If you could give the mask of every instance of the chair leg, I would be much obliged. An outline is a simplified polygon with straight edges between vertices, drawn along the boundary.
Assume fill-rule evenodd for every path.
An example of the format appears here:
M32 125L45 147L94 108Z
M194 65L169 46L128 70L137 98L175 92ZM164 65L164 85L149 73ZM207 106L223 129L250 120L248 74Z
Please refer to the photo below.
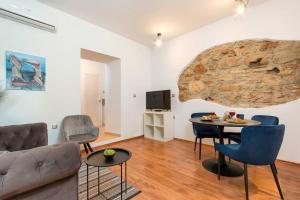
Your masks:
M284 198L280 185L277 174L277 172L275 164L274 163L270 165L271 167L272 172L277 186L279 192L281 197L281 199L285 199Z
M277 175L278 173L277 168L274 162L274 168Z
M231 144L231 141L229 137L228 140L228 144ZM231 162L231 158L229 156L229 162Z
M202 142L202 138L200 138L199 151L199 160L201 160L201 154Z
M246 200L250 199L249 198L248 189L248 175L247 164L244 163L244 180L245 186Z
M87 146L91 153L92 151L93 153L93 150L90 144L88 143L87 142Z
M195 137L194 149L194 153L196 151L197 141L197 139L199 138Z
M85 143L84 145L83 143L86 154L90 153L88 151L88 149Z
M215 143L215 138L213 138L213 142L215 146L216 141ZM216 150L215 148L215 152L216 154Z
M220 157L220 153L219 151L218 160L218 180L220 180L220 176L221 166Z

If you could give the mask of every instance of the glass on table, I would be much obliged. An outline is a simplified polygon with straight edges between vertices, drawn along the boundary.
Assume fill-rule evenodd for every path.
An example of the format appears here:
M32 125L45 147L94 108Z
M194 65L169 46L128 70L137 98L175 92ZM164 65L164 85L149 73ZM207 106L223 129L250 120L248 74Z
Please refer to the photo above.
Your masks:
M237 114L236 117L240 119L244 120L244 114Z

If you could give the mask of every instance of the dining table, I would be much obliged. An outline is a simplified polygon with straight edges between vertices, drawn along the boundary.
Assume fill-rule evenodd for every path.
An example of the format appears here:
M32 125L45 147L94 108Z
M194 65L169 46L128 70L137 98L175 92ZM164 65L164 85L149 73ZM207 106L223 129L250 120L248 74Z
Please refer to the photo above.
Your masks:
M202 162L203 167L209 171L213 173L218 174L218 164L220 161L220 175L229 177L233 177L242 176L244 172L243 168L238 165L233 163L234 162L227 162L225 158L225 155L219 152L219 157L218 159L214 158L207 159ZM226 133L224 133L224 127L239 127L256 126L261 124L261 122L255 120L245 119L240 123L238 123L231 121L225 121L222 119L216 119L211 121L207 121L201 120L201 117L195 117L197 118L193 118L189 119L189 121L196 125L202 126L204 125L215 126L218 128L219 132L219 142L220 144L224 144L224 138L226 138Z

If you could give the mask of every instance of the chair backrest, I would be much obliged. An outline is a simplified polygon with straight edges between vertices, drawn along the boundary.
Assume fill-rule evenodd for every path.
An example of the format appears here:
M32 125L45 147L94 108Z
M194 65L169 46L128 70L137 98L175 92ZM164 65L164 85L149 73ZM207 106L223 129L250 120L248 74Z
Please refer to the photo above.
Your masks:
M241 157L243 162L250 164L259 165L264 165L273 164L275 161L279 152L283 140L285 129L285 125L277 125L269 126L264 125L260 126L252 126L246 127L242 129L240 149L239 147L239 153Z
M93 128L93 124L91 119L89 116L85 115L72 115L64 118L62 124L62 129L64 133L66 138L69 139L67 138L71 135L76 135L88 132L89 131Z
M37 147L44 146L48 144L48 137L47 124L45 123L35 123L31 124L15 125L8 126L4 126L0 127L0 151L15 151L31 149Z
M255 120L261 122L261 125L277 125L279 124L279 120L278 117L274 116L262 115L254 115L252 118L252 120Z
M206 135L210 133L214 134L219 132L218 128L216 126L202 125L194 124L193 122L193 131L195 136L197 137L201 137L201 134L205 134ZM195 118L205 116L211 114L209 113L203 112L199 112L197 113L193 113L191 114L191 118Z

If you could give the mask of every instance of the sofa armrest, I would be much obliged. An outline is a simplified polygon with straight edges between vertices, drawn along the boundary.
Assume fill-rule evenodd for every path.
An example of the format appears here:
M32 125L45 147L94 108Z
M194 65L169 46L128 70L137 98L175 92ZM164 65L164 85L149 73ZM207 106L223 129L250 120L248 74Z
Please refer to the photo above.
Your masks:
M48 184L71 176L77 174L81 164L79 145L72 143L65 143L63 144L40 147L28 150L12 152L0 156L0 199L4 199L12 197L16 195Z

